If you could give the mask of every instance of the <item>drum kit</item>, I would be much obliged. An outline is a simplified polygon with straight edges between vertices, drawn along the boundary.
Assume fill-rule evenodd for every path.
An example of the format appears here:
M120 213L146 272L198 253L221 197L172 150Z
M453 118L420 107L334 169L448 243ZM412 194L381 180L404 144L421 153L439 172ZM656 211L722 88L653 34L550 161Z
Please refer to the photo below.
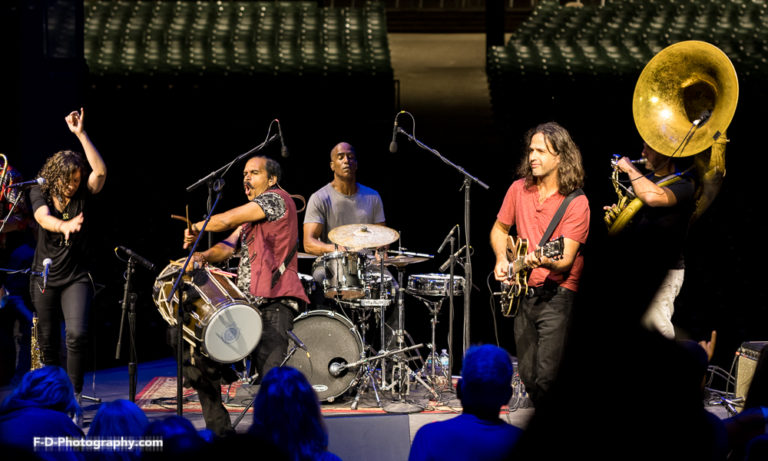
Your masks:
M385 226L372 224L353 224L338 227L329 231L329 241L346 250L327 253L318 257L299 252L299 259L313 259L312 275L298 274L311 300L315 294L336 304L340 309L323 307L302 313L294 321L292 338L295 345L288 352L284 363L301 371L313 387L320 401L333 402L342 395L356 393L351 406L356 409L362 394L371 388L378 405L386 411L402 413L421 411L422 407L406 401L412 383L419 383L435 401L441 399L435 388L449 388L449 375L435 373L435 367L416 372L407 364L422 357L407 355L425 344L407 344L404 326L404 294L408 293L426 304L431 315L430 363L438 362L435 343L435 327L441 304L450 295L461 295L465 289L463 277L434 273L410 275L405 289L404 272L407 266L429 260L433 255L385 249L399 238L399 233ZM258 345L263 330L259 308L249 302L231 279L235 274L209 266L189 272L183 278L186 288L175 294L171 302L166 300L183 263L180 259L169 264L156 279L153 298L163 318L171 325L176 325L179 294L184 298L185 312L183 330L185 340L209 358L222 363L232 363L244 360ZM376 351L366 340L371 316L379 323L380 350ZM380 392L391 391L394 398L391 405L383 404ZM385 321L387 309L394 304L397 322ZM398 274L396 279L386 268L394 268ZM307 354L295 353L300 346Z

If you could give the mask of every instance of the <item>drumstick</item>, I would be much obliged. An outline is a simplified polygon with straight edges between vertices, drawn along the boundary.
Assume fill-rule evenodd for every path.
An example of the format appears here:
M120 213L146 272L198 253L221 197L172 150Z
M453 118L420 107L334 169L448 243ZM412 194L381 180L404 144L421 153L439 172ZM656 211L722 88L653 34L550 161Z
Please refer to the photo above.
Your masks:
M188 225L189 227L191 224L188 219L184 217L179 215L171 214L171 218L186 222Z
M188 230L191 235L192 227L191 222L189 219L189 214L188 203L185 208L186 218Z

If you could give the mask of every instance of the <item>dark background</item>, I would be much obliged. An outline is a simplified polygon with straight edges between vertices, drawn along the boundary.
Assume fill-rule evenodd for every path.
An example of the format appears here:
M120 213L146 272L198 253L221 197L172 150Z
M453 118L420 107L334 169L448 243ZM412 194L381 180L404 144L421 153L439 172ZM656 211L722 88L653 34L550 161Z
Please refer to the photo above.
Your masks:
M433 254L452 225L464 222L463 175L401 137L397 154L388 153L393 119L397 108L395 86L390 80L344 78L317 80L273 76L240 81L218 78L171 82L111 82L93 78L73 39L71 49L51 51L40 31L42 2L16 2L3 7L3 58L11 71L5 72L0 150L30 179L50 154L63 148L81 149L62 119L72 110L85 106L85 127L108 165L108 179L92 213L94 278L99 287L94 310L94 365L99 368L126 363L127 353L115 360L126 264L113 253L117 245L128 247L161 267L186 255L181 246L183 223L169 219L189 206L191 217L201 219L206 211L207 189L186 192L186 187L264 141L270 120L279 117L291 156L281 159L277 143L263 151L279 160L284 169L283 187L291 193L307 197L330 180L329 151L338 141L348 141L358 149L359 181L381 192L388 226L400 232L405 249ZM642 276L624 277L624 248L613 248L605 236L602 207L616 200L609 180L611 154L639 157L641 142L633 127L631 97L637 76L605 77L577 85L556 86L552 81L526 82L525 95L493 122L492 136L478 136L478 122L462 114L419 108L417 138L489 185L488 191L474 184L471 189L471 243L474 248L471 342L496 342L497 331L501 345L514 352L511 320L503 318L491 303L486 279L495 262L486 239L520 157L523 132L540 122L556 120L568 129L582 150L588 180L585 189L592 208L592 228L585 254L600 254L603 267L593 268L579 308L603 312L593 334L616 327L610 313L622 310L622 300L600 296L599 285L621 286L628 297L645 287ZM766 339L766 304L762 290L761 239L764 228L761 173L764 169L761 120L766 95L759 78L742 76L739 106L728 132L727 175L718 198L693 229L688 243L686 280L677 302L675 320L682 338L705 339L714 328L719 334L715 363L728 369L741 342ZM164 343L165 325L150 297L156 274L138 267L133 288L139 294L137 337L140 362L170 355ZM406 298L406 328L418 343L430 340L427 310L418 300ZM243 203L239 164L228 175L218 212ZM446 256L408 267L405 274L435 272ZM462 299L456 300L454 351L461 348ZM446 302L441 313L437 349L446 347L445 336L448 319ZM300 272L309 273L309 260L300 261ZM633 344L611 344L605 347L632 348Z

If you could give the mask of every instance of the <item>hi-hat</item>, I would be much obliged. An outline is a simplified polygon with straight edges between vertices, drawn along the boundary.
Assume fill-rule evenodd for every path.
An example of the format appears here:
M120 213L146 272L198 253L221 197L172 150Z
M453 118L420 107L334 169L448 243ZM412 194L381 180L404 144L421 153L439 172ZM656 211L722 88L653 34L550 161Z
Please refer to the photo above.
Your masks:
M378 248L389 244L399 239L399 233L392 229L382 225L372 224L350 224L337 227L331 230L328 235L329 240L334 243L351 249L374 248Z
M384 259L384 264L387 265L401 267L410 264L426 261L430 258L424 257L416 257L412 256L398 255L400 256L388 257Z

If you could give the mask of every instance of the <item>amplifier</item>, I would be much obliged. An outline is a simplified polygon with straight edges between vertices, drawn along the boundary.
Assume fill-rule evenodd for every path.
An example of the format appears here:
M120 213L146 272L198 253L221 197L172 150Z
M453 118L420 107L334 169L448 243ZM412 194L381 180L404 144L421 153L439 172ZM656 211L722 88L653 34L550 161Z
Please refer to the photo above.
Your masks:
M768 345L768 341L751 341L742 343L738 350L737 354L738 358L737 365L736 387L735 398L745 398L752 380L760 354L763 348Z

